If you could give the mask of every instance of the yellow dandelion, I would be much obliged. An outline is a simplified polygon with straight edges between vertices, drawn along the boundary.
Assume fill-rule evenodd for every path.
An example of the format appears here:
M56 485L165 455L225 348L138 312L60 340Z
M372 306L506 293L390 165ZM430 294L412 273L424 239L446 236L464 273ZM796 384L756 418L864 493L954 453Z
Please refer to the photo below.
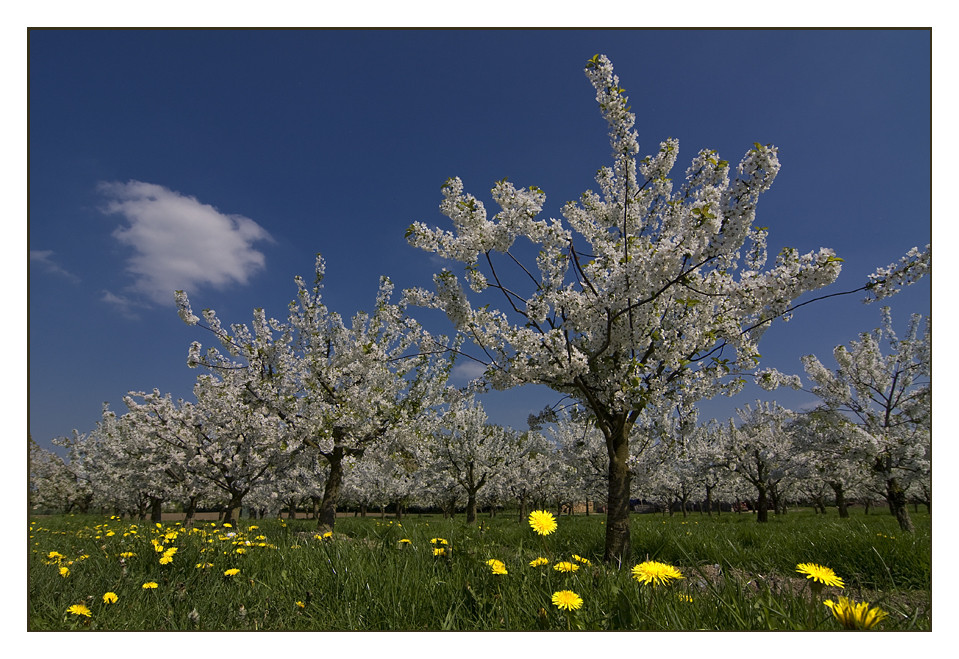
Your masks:
M169 555L164 554L159 560L159 564L164 565L172 563L173 559L173 557Z
M528 563L532 567L537 567L549 564L549 559L543 557L539 557Z
M299 609L304 609L306 605L305 604L304 602L300 601L296 601L295 604Z
M154 589L158 588L158 586L157 582L147 582L142 585L142 589Z
M112 604L118 602L118 596L113 592L108 592L103 595L102 600L105 604Z
M797 565L796 571L805 575L807 579L811 579L814 584L821 584L827 586L833 586L843 588L844 586L843 580L836 575L832 569L812 563L802 563Z
M678 569L670 565L655 561L646 561L635 566L631 572L634 579L641 583L655 585L668 585L672 580L684 578Z
M131 552L127 551L129 552L123 552L119 554L120 558L128 558L136 556L135 552Z
M62 560L66 556L56 551L51 551L46 557L52 561L57 561Z
M502 561L495 559L491 559L487 561L487 565L490 566L491 570L494 575L504 575L508 574L505 565Z
M228 569L223 572L224 576L231 577L237 575L240 571L240 570L236 568L231 568L233 569Z
M433 538L429 541L433 544L437 544L446 545L449 543L446 539L441 538Z
M589 559L573 554L572 557L574 560L586 565L592 565Z
M411 544L411 540L406 538L402 538L404 539L399 540L399 543L404 544Z
M578 571L580 565L567 561L562 561L557 563L552 568L557 571L566 573Z
M546 511L533 511L529 516L529 523L533 530L540 535L547 535L555 531L557 527L557 523L553 515Z
M70 575L70 571L68 567L60 567L59 569L59 573L61 577L67 577Z
M73 614L78 616L91 617L91 612L89 608L83 604L77 604L69 606L66 613Z
M244 547L240 547L235 550L235 553L239 554L243 554L247 551Z
M436 556L445 556L446 554L446 549L444 548L434 548L433 551L433 555Z
M841 595L838 602L827 600L822 603L831 609L831 612L844 629L871 629L889 615L887 612L878 607L872 607L866 602L856 602Z
M572 591L566 590L553 592L552 599L552 603L561 610L565 610L572 611L581 608L583 602L582 598Z

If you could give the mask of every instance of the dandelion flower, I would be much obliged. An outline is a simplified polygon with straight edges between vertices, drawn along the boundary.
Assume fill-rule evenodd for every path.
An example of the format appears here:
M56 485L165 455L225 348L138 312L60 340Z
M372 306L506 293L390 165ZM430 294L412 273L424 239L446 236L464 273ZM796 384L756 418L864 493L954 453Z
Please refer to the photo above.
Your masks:
M589 559L573 554L572 557L574 560L586 565L592 565Z
M79 616L91 617L91 612L89 608L83 604L76 604L69 607L66 612L72 614Z
M107 592L102 596L102 601L107 604L112 604L118 602L118 596L113 592Z
M236 568L231 568L233 569L228 569L223 572L224 576L230 577L234 576L240 572L240 570Z
M840 588L844 587L842 579L837 576L832 569L812 563L802 563L797 565L796 571L805 575L807 579L811 579L815 583L820 583L826 586L835 586Z
M646 561L635 566L632 570L632 576L639 582L655 586L660 584L667 585L674 579L682 579L683 577L680 571L676 568L670 565L655 561Z
M858 603L841 595L838 602L827 600L822 603L828 607L844 629L871 629L889 615L887 612L878 607L872 607L866 602Z
M562 561L555 564L553 567L554 570L566 573L578 571L580 565L570 562L566 561Z
M552 603L561 610L565 610L572 611L581 608L583 602L582 598L572 591L566 590L553 592L552 599Z
M433 555L436 556L442 556L446 555L446 549L444 548L434 548L433 551Z
M404 544L411 544L411 540L406 538L404 538L400 540L399 543Z
M304 609L306 605L305 604L304 602L300 601L296 601L295 604L299 609Z
M438 544L447 545L448 543L449 542L445 539L441 538L433 538L429 541L433 544Z
M549 560L543 557L538 557L532 561L528 564L532 567L536 567L548 564Z
M172 556L168 555L163 555L159 560L160 565L165 565L171 563L172 563L173 559Z
M70 571L68 567L61 567L60 566L59 571L61 577L67 577L70 575Z
M487 561L487 565L489 565L494 575L504 575L508 574L505 565L502 561L495 559L491 559Z
M240 554L242 554L246 553L247 550L244 548L242 547L240 547L235 550L235 553Z
M129 552L123 552L119 554L120 558L128 558L136 556L135 552L131 552L127 551Z
M555 531L557 527L557 523L552 514L547 511L532 511L529 516L529 523L533 530L540 535L547 535Z
M158 586L157 582L147 582L142 585L143 590L144 589L156 589Z
M198 569L203 569L213 567L213 565L214 564L206 562L208 563L199 563L194 566Z

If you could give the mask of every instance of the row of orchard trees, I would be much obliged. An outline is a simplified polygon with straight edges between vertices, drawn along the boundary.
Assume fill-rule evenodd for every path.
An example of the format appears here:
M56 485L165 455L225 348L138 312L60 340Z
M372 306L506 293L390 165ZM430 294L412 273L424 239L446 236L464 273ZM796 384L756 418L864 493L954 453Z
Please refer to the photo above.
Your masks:
M239 324L225 330L213 311L204 311L204 325L220 341L221 349L192 346L189 363L209 369L197 382L196 404L173 401L156 393L130 395L127 415L104 419L93 441L114 431L132 445L145 442L166 447L155 468L180 488L214 487L235 506L270 474L291 472L294 462L325 473L319 508L320 525L333 526L336 503L346 486L346 465L364 470L387 454L399 465L420 464L439 436L431 422L444 410L459 409L465 425L470 406L447 397L448 354L466 352L485 365L484 383L500 390L524 384L545 385L580 404L602 437L602 458L582 448L576 467L586 488L607 505L605 560L622 562L630 557L630 500L646 483L634 480L636 460L694 427L695 404L705 397L736 394L758 368L758 342L773 321L797 308L794 299L835 282L843 261L828 248L804 254L787 247L767 266L767 229L754 223L759 197L770 188L780 169L776 147L754 143L734 169L712 149L698 152L678 184L670 177L680 149L676 140L665 140L656 154L640 159L634 114L607 57L595 55L584 68L609 131L614 161L595 176L600 192L588 191L562 208L563 219L537 219L546 197L538 187L518 188L503 178L491 192L501 210L492 217L457 177L445 182L440 210L453 224L452 232L416 222L406 232L410 244L462 265L474 302L456 275L445 269L434 277L435 290L407 289L399 306L390 302L391 286L385 278L373 313L356 315L349 326L323 305L318 294L323 262L318 262L314 289L297 279L299 293L284 323L255 312L252 329ZM878 300L919 278L930 268L930 252L913 249L897 264L879 270L859 290ZM428 335L406 312L406 303L444 310L458 332L454 342ZM448 449L449 485L477 498L492 482ZM843 391L810 372L827 406L850 420L858 414ZM190 324L200 324L183 293L178 294L179 313ZM759 380L770 388L793 380L768 371ZM451 444L467 434L451 420L445 433ZM875 443L884 441L865 418L856 423ZM490 446L510 441L491 432Z
M634 437L629 463L633 484L630 497L684 511L693 501L711 513L722 502L754 501L758 522L766 522L769 509L783 511L786 499L807 501L824 510L827 497L834 499L841 517L848 516L846 501L885 498L903 530L912 531L905 493L931 507L930 325L914 315L905 339L897 338L886 308L882 327L834 351L837 370L827 370L815 356L805 357L806 372L822 405L806 413L796 413L770 402L740 409L739 419L696 425L696 417L644 412L642 437ZM69 510L94 505L126 513L159 515L162 503L180 503L190 518L198 505L226 509L231 517L240 504L269 513L312 506L318 519L329 494L333 464L318 451L303 450L289 440L290 428L252 397L244 404L228 394L223 380L206 373L197 378L196 403L175 402L157 392L127 396L128 412L120 417L106 408L95 432L63 442L70 448L70 463L31 445L35 505ZM557 417L547 436L531 431L522 433L489 423L482 406L469 394L445 388L441 406L422 411L415 427L419 435L384 435L343 459L337 499L358 509L417 506L441 509L448 514L465 507L467 521L475 521L478 507L519 507L522 519L530 502L545 506L582 501L602 501L609 467L604 438L593 417L581 409ZM226 369L227 378L242 372L247 386L248 369Z

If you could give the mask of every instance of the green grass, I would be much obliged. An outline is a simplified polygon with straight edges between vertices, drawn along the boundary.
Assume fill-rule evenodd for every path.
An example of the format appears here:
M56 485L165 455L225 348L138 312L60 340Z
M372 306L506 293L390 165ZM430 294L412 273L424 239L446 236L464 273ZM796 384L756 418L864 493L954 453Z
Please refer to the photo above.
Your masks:
M399 521L374 517L338 519L334 538L316 539L312 520L243 520L232 530L200 521L192 532L167 522L161 530L148 523L114 519L91 516L60 516L33 520L29 536L29 627L33 630L444 630L631 629L670 630L839 629L821 600L836 594L834 590L815 597L794 566L807 561L829 566L845 581L844 595L880 606L891 614L880 626L886 630L930 629L931 540L929 515L915 514L916 534L902 534L889 514L856 515L846 521L796 510L760 526L751 515L668 517L651 515L633 516L633 560L619 568L602 564L603 516L560 517L557 532L540 538L514 514L481 519L473 525L436 516L408 516ZM664 587L643 586L630 577L630 568L646 558L678 566L685 578ZM552 592L567 588L584 599L583 608L568 614L551 605ZM559 573L550 566L575 555L587 560L574 573ZM153 540L163 549L177 547L171 563L161 566ZM493 575L485 561L494 558L505 562L508 575ZM83 603L92 611L89 618L66 613L69 606ZM448 556L434 556L434 537L448 540ZM533 568L528 563L539 555L550 559L551 565ZM102 595L115 591L118 603L103 604ZM156 581L158 588L144 591L142 583ZM53 550L65 556L58 561L48 557ZM233 577L223 575L231 567L241 571ZM70 576L61 577L59 567L69 567ZM121 560L121 551L136 554Z

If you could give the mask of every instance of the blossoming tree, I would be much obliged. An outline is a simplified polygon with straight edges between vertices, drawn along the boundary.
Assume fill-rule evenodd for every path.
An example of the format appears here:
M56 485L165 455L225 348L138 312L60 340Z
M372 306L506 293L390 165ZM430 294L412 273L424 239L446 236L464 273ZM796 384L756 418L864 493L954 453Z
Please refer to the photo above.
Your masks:
M605 440L608 460L605 560L629 560L630 436L643 410L650 406L689 408L699 398L738 391L744 381L740 376L755 369L759 356L757 343L771 321L787 312L795 297L835 281L841 262L829 248L806 254L787 248L766 268L766 228L753 224L759 199L780 171L776 147L756 143L737 165L738 177L730 181L731 165L707 148L695 155L682 182L675 185L669 174L678 157L678 141L664 140L655 155L638 160L639 146L628 101L608 58L598 55L588 61L585 69L609 129L614 161L596 174L599 193L590 191L562 207L563 219L536 219L545 202L545 193L535 186L520 189L504 179L496 183L491 194L501 210L490 219L481 200L466 192L460 178L445 182L441 210L452 222L454 230L433 229L418 221L406 230L410 244L463 264L467 282L474 292L498 295L502 307L472 305L458 277L446 269L434 277L435 290L407 290L407 300L445 311L460 333L476 344L487 382L498 389L529 383L546 385L581 402L593 414ZM527 244L532 245L536 266L522 262ZM515 268L516 277L508 279L503 266Z
M906 505L905 481L921 478L929 469L929 448L931 428L931 322L913 314L905 339L897 338L888 307L882 309L882 326L871 333L864 333L847 346L837 346L833 353L837 368L830 371L814 354L803 357L805 371L814 384L812 390L823 402L826 409L842 413L833 416L842 429L860 434L858 444L874 474L882 480L888 505L904 531L914 530ZM887 352L883 354L882 345L887 345Z
M724 465L733 475L752 485L756 492L757 522L767 523L771 496L778 484L797 467L797 457L793 445L792 437L785 431L785 427L795 414L775 403L757 401L755 408L748 405L737 411L743 423L738 426L730 420L720 435Z
M468 396L460 396L450 392L454 397L445 413L441 417L431 445L432 458L430 462L432 468L449 474L466 499L466 523L476 522L478 494L483 488L492 484L504 470L504 466L519 459L524 451L519 434L511 429L489 423L485 411L479 402Z
M405 312L405 303L396 304L391 301L393 286L389 279L382 276L373 313L357 312L349 323L323 303L321 292L325 266L319 254L315 263L315 280L312 288L297 276L298 298L290 303L288 321L269 320L262 309L255 309L252 329L237 323L228 331L222 327L213 310L204 310L204 326L217 336L226 354L211 346L204 352L198 341L192 344L188 361L191 366L205 366L215 372L245 372L244 397L264 407L266 413L286 425L281 440L289 452L314 451L329 464L317 522L320 529L332 530L344 474L344 459L360 459L367 450L400 438L423 435L419 427L430 420L429 409L440 401L451 363L446 357L449 346L427 332ZM185 293L179 290L177 297L180 317L189 324L199 324Z
M164 473L179 483L190 485L190 494L198 492L199 481L217 489L227 497L226 521L233 521L238 516L245 497L256 485L272 478L274 470L286 468L293 455L284 439L287 428L261 402L247 395L248 376L243 370L233 369L214 374L200 374L194 387L195 402L173 401L171 396L156 391L149 393L133 392L124 399L130 411L124 418L132 417L138 434L149 439L155 445L157 455L167 455L171 459L161 467Z

